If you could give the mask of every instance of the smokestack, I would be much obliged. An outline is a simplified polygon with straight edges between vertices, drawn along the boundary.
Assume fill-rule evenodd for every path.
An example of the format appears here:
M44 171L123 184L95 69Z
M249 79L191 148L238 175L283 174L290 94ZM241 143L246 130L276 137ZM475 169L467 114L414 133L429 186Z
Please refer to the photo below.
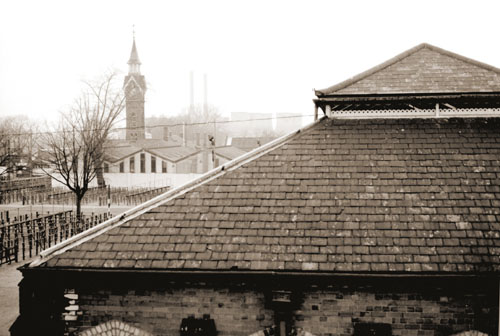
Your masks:
M190 108L190 113L193 113L194 111L194 74L192 70L190 73Z
M204 74L204 104L203 106L204 110L204 114L207 115L208 113L208 102L207 93L208 89L207 84L207 74Z
M182 146L185 147L186 145L186 137L185 122L183 122L182 127Z

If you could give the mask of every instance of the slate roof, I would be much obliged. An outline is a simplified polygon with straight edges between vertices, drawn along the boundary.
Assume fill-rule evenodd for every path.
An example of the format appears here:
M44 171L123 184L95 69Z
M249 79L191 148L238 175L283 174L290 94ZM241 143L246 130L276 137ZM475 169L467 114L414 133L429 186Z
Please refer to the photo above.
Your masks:
M239 148L232 146L226 146L224 147L217 147L215 150L216 155L218 155L227 159L230 160L234 159L246 153L247 152Z
M325 89L315 91L318 97L326 95L387 94L418 93L500 92L500 69L465 57L428 44L423 43L371 69L343 82Z
M197 149L189 147L170 147L168 148L163 148L149 149L148 151L153 154L166 159L172 162L176 162L187 158L201 151Z
M198 186L86 241L81 240L63 253L50 255L38 267L67 268L136 269L169 271L218 270L318 272L432 274L500 272L500 118L472 118L430 119L408 119L322 120L274 147L266 153L260 153L237 168L222 170L217 178L208 178Z
M112 162L116 162L122 159L130 156L136 153L141 151L142 149L138 147L128 145L130 146L110 147L105 147L105 154L104 156L106 161Z
M133 146L107 147L105 150L105 160L112 162L116 162L124 159L141 151L148 152L153 155L172 162L177 162L187 158L199 152L199 150L194 148L188 147L170 147L166 148L144 149L139 147Z

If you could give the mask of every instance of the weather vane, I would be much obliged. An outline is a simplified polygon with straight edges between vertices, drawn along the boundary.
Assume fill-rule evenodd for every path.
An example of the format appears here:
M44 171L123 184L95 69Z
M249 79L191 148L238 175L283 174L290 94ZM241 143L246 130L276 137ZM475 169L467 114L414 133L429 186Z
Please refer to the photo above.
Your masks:
M135 41L135 24L133 24L133 38Z

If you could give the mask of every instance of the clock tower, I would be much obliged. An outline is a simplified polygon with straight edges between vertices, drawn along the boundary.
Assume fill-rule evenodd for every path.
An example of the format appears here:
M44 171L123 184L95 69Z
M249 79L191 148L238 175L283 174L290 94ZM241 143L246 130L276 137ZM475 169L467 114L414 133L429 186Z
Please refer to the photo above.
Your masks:
M129 71L124 80L124 89L126 100L126 140L133 141L145 139L145 121L144 108L146 87L145 78L140 72L140 67L141 63L139 59L134 36L133 41L132 49L128 63L129 67Z

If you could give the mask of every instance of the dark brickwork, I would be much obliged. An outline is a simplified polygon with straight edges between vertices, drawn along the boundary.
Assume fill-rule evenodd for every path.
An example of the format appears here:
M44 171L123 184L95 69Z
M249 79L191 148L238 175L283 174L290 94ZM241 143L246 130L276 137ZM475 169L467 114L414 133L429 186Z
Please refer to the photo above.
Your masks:
M80 310L84 314L75 322L66 323L70 329L82 331L94 325L100 324L109 320L119 320L156 335L178 335L182 319L191 315L197 318L201 318L208 313L215 321L219 336L229 335L246 336L273 324L273 312L265 308L264 293L240 288L232 288L214 289L200 285L189 288L175 288L159 291L140 290L118 291L114 290L79 293Z
M386 323L391 325L393 335L449 335L468 330L479 330L492 334L496 333L498 311L496 281L471 281L454 278L429 282L424 279L381 280L363 279L341 280L332 278L318 282L301 281L294 279L279 281L284 286L291 286L298 303L291 313L293 326L318 336L353 335L355 323ZM66 321L66 329L72 335L108 321L120 321L155 335L179 335L179 329L182 319L191 316L201 318L208 313L214 319L219 336L230 335L247 336L276 324L276 314L269 302L269 290L266 284L254 285L234 283L225 287L211 283L199 282L185 285L179 282L161 290L107 290L83 289L77 290L79 310L77 321ZM280 285L273 281L273 286Z
M145 138L145 134L144 107L145 102L144 99L144 95L139 94L135 97L130 97L127 94L126 107L126 140L141 140Z
M382 289L375 287L363 285L340 285L306 291L304 295L301 310L295 313L295 325L315 335L353 335L355 323L385 323L391 325L393 335L449 335L468 330L479 330L491 334L496 334L498 311L496 293L493 288L468 288L464 286L456 288L453 284L454 280L450 280L451 289L443 288L433 288L429 286L423 290L416 288L397 289L391 288Z

